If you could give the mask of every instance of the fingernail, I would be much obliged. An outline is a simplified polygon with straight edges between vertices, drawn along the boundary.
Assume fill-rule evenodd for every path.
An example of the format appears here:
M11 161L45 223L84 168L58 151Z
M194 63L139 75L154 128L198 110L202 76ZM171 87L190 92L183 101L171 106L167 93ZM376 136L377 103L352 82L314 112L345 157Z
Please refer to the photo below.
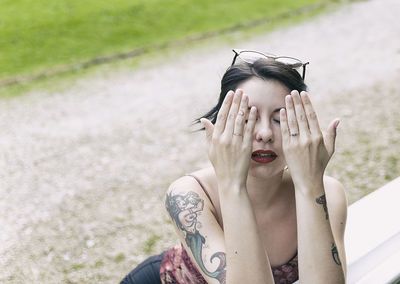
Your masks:
M337 128L340 122L340 119L338 119L335 124L335 128Z
M247 98L247 95L244 94L242 97L242 102L246 102Z

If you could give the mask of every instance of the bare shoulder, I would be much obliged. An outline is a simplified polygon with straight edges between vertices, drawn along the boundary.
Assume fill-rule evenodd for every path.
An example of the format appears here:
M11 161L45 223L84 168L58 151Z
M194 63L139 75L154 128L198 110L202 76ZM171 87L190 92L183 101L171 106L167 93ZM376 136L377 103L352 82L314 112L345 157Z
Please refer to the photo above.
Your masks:
M193 177L185 175L172 182L169 187L166 193L169 194L184 194L190 192L199 192L201 189L199 184Z
M206 205L212 205L207 203L211 202L210 201L203 190L202 185L207 187L209 191L212 187L207 185L209 185L212 179L212 173L209 168L205 168L194 172L188 175L184 175L171 183L166 193L166 196L179 195L183 195L191 193L192 194L194 193L204 200L206 201Z
M324 175L324 187L327 201L328 205L331 204L333 205L330 207L343 207L343 206L347 207L347 199L345 190L341 182L340 182L336 179L332 177Z

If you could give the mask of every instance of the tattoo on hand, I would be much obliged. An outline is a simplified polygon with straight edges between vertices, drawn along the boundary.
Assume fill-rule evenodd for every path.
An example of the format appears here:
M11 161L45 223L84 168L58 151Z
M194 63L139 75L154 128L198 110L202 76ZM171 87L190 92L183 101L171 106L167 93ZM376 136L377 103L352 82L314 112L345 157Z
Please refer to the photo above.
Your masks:
M325 194L323 194L323 195L317 198L316 197L316 201L317 203L322 205L326 215L326 220L328 220L329 219L327 207Z
M338 251L335 244L333 242L332 244L332 250L331 248L332 256L334 261L337 265L341 265L341 262L339 256Z
M202 271L207 275L218 280L222 284L226 284L226 254L223 252L215 252L210 258L210 263L217 257L219 260L219 265L214 272L208 271L203 262L202 254L202 250L206 241L204 236L200 234L198 230L201 226L197 219L198 215L200 215L204 206L204 200L201 199L197 193L191 191L184 195L183 195L168 193L166 197L165 204L167 210L177 226L180 229L184 232L186 244L190 248L195 259Z

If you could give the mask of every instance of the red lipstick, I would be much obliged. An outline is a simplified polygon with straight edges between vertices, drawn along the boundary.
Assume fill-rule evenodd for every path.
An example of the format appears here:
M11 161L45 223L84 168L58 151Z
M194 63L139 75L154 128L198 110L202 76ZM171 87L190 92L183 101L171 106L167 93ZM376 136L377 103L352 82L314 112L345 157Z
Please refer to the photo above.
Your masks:
M262 163L269 163L273 161L277 158L277 154L274 152L270 150L257 150L252 153L251 159L257 162Z

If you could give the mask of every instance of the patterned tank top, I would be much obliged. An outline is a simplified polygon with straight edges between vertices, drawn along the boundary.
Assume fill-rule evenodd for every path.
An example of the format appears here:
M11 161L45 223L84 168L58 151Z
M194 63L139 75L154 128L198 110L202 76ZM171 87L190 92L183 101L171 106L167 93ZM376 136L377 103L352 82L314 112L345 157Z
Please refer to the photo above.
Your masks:
M160 268L160 276L162 284L208 284L188 255L182 244L180 244L167 250L163 257ZM274 280L276 284L291 284L298 280L298 261L297 252L287 263L277 267L271 267ZM196 179L199 184L212 204L212 201L207 191L201 181L195 175L188 175Z
M178 245L167 250L163 257L160 268L160 277L163 284L208 284L191 260L183 246L184 245ZM298 258L296 253L287 263L277 267L272 267L272 271L275 283L278 284L291 284L298 280Z

